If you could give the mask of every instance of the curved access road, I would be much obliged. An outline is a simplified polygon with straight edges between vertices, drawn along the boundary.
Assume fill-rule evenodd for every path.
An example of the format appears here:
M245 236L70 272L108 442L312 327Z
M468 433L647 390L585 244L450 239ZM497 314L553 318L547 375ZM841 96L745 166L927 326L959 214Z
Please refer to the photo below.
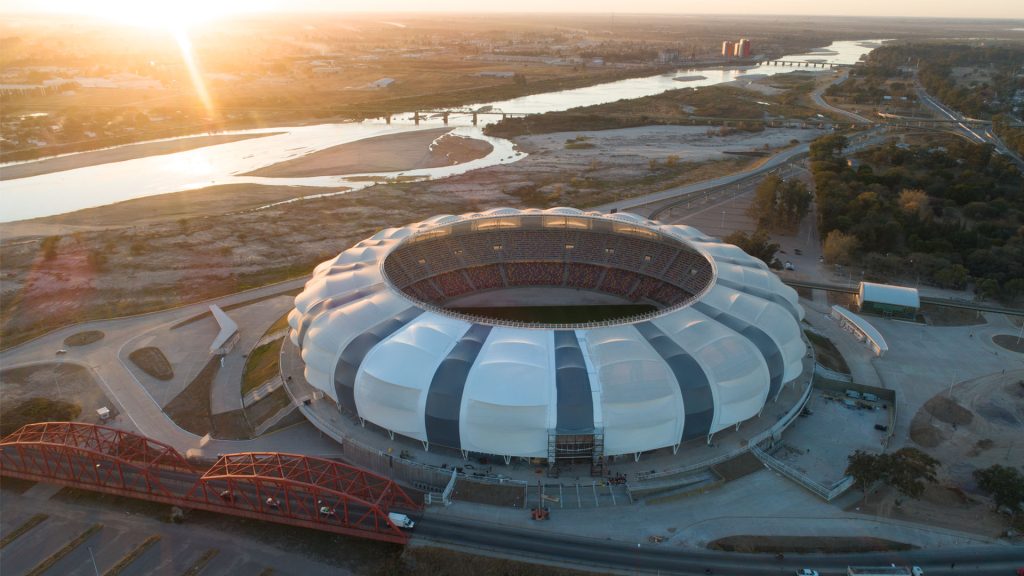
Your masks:
M413 542L433 541L480 553L522 558L538 563L570 565L576 568L631 573L702 575L706 574L748 576L791 574L802 568L817 569L822 576L845 575L848 565L912 565L922 567L927 575L957 576L965 574L992 575L1010 574L1019 567L1022 548L1010 545L998 545L857 554L793 555L782 560L768 555L727 553L654 544L592 539L562 534L555 535L545 530L529 531L506 526L427 514L420 520L413 535Z
M838 84L846 80L848 76L848 71L828 85L824 85L811 92L810 96L815 105L826 110L846 117L858 124L872 124L872 121L860 115L831 105L826 102L823 97L823 93L829 86Z
M766 173L808 153L809 149L809 143L805 143L786 149L771 157L756 167L724 176L691 184L671 188L661 191L645 195L604 204L592 209L605 212L613 210L624 211L661 201L672 199L683 195L731 184L752 176Z

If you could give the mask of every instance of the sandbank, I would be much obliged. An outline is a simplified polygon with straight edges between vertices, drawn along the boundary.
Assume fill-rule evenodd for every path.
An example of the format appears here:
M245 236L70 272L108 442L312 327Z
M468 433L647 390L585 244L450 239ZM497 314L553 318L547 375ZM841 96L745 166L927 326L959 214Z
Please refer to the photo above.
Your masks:
M446 166L462 163L484 157L494 149L490 143L480 140L449 135L451 128L439 128L374 137L335 146L297 158L270 165L245 174L247 176L274 177L309 177L398 171ZM439 138L439 143L430 150L430 143Z

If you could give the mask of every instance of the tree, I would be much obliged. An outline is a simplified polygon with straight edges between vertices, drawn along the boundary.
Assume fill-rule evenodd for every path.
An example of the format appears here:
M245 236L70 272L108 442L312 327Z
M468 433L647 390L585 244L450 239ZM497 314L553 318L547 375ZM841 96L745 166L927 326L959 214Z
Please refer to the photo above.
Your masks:
M864 492L865 499L871 486L879 481L883 481L905 495L918 499L925 489L925 482L936 483L936 469L940 462L918 449L908 447L889 454L870 454L858 450L848 457L846 473L854 478L855 482Z
M766 232L759 230L751 234L740 231L735 232L725 237L724 241L728 243L736 245L752 256L758 258L767 264L771 265L774 259L774 254L781 248L778 244L771 242Z
M853 477L856 485L862 490L863 496L863 500L866 501L868 492L873 485L885 477L885 469L882 455L869 454L860 450L857 450L848 457L848 465L846 469L845 474Z
M936 468L940 465L939 461L920 450L908 446L888 455L886 467L886 482L896 488L901 493L916 499L922 494L925 488L924 482L937 483Z
M41 246L43 250L43 255L45 260L52 260L56 258L57 254L57 246L60 241L60 236L49 236L42 239Z
M934 272L933 278L941 287L958 289L962 288L966 285L968 274L968 270L963 266L959 264L954 264Z
M922 219L928 214L928 195L923 190L917 189L904 189L899 193L898 202L900 207L903 212L909 215L916 215Z
M853 255L859 246L859 241L855 236L847 234L838 230L831 230L825 240L823 251L823 256L826 262L830 264L849 264Z
M774 174L769 174L759 183L755 190L754 197L747 210L748 215L756 221L758 227L773 228L775 222L776 206L778 190L782 183L782 179L778 176Z
M997 509L1004 506L1008 508L1015 514L1021 512L1024 501L1024 476L1015 468L996 464L984 469L974 470L973 475L978 484L979 488L992 495Z
M848 140L844 135L837 134L823 136L817 139L809 147L811 161L822 160L831 160L841 155L842 151L848 146Z

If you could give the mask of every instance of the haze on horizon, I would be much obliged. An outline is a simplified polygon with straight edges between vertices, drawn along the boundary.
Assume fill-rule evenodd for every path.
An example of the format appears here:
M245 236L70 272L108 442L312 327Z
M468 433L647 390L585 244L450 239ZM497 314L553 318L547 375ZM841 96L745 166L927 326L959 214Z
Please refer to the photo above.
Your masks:
M496 3L488 5L470 0L436 0L428 4L415 0L383 0L372 2L335 2L327 0L224 0L213 4L191 1L152 0L146 6L163 5L167 11L215 11L217 16L268 13L338 12L383 13L496 13L507 12L519 14L544 13L722 15L773 15L940 18L975 19L1024 19L1024 4L1018 0L981 0L969 3L927 0L906 0L895 4L888 0L862 0L856 3L824 2L817 0L733 0L726 2L696 2L692 0L639 0L626 5L612 0L563 0L559 2L540 0L521 0L514 4ZM6 0L3 12L72 14L79 15L107 15L122 8L130 11L135 2L122 0L104 0L83 2L72 0Z

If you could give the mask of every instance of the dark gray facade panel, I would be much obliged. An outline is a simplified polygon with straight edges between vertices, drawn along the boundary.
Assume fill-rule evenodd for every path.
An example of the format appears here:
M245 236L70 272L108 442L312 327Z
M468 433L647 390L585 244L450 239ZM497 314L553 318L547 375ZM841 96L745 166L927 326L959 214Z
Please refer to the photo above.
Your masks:
M594 432L594 413L592 389L583 354L575 330L558 330L554 332L557 406L556 434L589 434Z
M425 425L428 442L456 449L461 449L460 424L459 419L464 388L470 371L492 328L487 325L473 324L439 365L432 379L428 392L425 410Z
M420 315L424 311L415 307L411 307L375 325L349 342L342 352L337 363L334 376L335 389L340 407L353 413L358 414L354 398L354 388L356 376L361 365L366 356L376 345Z
M326 303L326 300L322 300L312 305L303 315L299 325L298 334L298 347L301 349L307 332L314 319L321 313Z
M681 442L707 435L710 431L714 416L714 401L709 379L695 359L687 353L671 338L651 322L642 322L634 326L669 366L676 378L682 394L685 418Z
M693 303L693 308L716 320L722 324L744 336L754 344L765 359L769 370L770 380L769 397L773 397L781 386L784 375L784 361L781 351L769 335L757 327L739 318L715 308L703 302Z

